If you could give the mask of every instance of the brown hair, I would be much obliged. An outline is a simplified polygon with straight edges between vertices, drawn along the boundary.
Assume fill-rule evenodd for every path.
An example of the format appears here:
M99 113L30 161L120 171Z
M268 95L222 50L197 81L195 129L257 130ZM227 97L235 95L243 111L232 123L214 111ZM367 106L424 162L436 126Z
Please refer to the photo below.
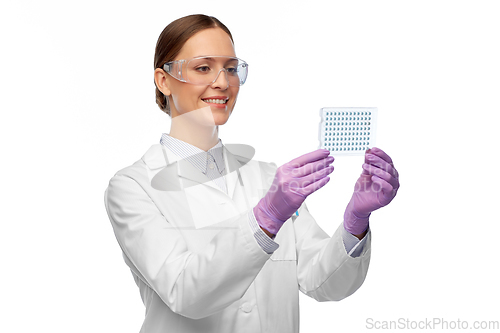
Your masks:
M219 27L228 34L232 42L233 40L232 35L227 27L214 17L200 14L196 14L180 18L172 22L163 30L158 39L155 50L154 63L154 68L162 68L164 64L175 59L188 39L197 33L206 29ZM168 103L168 98L156 87L156 83L155 81L156 93L156 102L161 110L170 115L170 109Z

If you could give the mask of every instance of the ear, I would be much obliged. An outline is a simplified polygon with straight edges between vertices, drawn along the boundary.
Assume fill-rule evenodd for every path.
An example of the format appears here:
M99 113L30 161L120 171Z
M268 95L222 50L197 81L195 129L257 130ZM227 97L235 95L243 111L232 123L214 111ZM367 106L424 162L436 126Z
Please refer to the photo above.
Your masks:
M168 86L168 82L167 73L161 69L160 68L156 68L154 73L154 77L157 88L166 96L170 96L171 92Z

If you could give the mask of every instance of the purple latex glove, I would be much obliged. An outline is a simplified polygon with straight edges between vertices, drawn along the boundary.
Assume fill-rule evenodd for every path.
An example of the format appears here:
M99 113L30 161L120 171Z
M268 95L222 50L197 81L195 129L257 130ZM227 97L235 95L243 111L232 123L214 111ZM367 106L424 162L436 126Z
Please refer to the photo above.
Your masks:
M365 162L363 165L363 171L356 183L353 195L346 209L344 216L344 226L346 230L355 235L361 235L368 227L370 213L389 204L395 196L399 187L399 176L390 157L385 152L378 148L372 148L365 153Z
M277 169L273 183L268 191L253 210L256 219L259 225L271 233L276 234L286 220L290 218L299 208L307 196L324 186L331 179L327 176L333 171L333 156L329 156L329 150L319 149L318 150L305 154L283 165Z

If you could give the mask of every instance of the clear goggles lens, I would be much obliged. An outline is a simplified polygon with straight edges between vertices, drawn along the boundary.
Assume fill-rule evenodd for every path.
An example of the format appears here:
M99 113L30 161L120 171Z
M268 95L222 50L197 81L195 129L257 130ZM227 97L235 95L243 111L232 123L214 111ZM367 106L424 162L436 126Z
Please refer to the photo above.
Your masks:
M248 72L248 64L244 61L236 57L214 56L208 56L204 57L199 57L187 60L179 60L168 62L162 68L173 77L180 81L198 85L211 85L217 80L222 73L230 86L239 86L244 84L246 80Z

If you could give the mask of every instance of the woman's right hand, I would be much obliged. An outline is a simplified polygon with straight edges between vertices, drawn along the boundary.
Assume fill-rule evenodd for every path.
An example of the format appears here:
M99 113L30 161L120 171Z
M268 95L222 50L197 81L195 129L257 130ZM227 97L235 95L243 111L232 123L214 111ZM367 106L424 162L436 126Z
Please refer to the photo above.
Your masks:
M295 213L301 205L307 196L324 186L330 179L328 176L334 169L331 164L334 160L333 156L329 156L330 151L323 149L319 149L294 159L278 168L273 183L268 191L253 210L256 219L260 226L272 234L277 234L283 223Z

